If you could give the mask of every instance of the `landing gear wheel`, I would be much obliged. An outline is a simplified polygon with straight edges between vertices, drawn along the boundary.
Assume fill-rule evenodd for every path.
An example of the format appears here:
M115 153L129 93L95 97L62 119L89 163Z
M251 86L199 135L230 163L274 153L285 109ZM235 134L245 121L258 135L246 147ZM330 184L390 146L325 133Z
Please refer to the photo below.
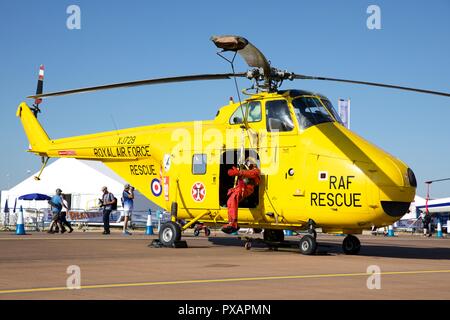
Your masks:
M164 246L167 247L171 247L173 246L175 242L180 241L181 237L181 230L180 226L176 223L170 221L162 225L159 234L159 239Z
M348 255L354 255L358 254L361 248L361 245L359 239L355 236L351 235L347 235L344 240L342 246L344 253Z
M264 241L273 242L283 242L284 240L284 234L283 230L269 229L265 229L264 232Z
M209 237L211 233L210 229L206 227L205 230L205 236Z
M250 250L252 245L251 241L247 241L244 246L246 250Z
M312 235L304 235L300 240L299 249L300 247L300 252L305 255L311 255L315 253L317 248L317 243L315 239Z
M200 232L198 229L195 229L194 232L194 236L197 236L195 237L199 236Z

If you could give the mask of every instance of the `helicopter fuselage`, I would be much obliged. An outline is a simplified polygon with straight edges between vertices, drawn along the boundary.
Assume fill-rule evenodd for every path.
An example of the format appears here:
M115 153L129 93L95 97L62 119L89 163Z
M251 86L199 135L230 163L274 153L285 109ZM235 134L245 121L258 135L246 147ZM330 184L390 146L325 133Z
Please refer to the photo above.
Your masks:
M233 166L239 166L248 155L255 155L261 170L261 182L254 195L241 202L239 210L239 223L242 227L301 230L312 224L328 233L359 233L363 230L392 224L407 212L415 194L416 182L412 170L401 161L365 140L342 125L330 102L323 96L300 90L288 90L270 93L255 94L241 104L232 102L219 110L214 120L153 125L54 140L49 138L25 103L20 104L17 114L21 119L30 142L30 151L45 157L69 157L101 161L135 187L150 200L169 211L177 204L177 219L189 221L195 219L210 225L221 224L227 221L227 190L235 184L234 178L227 176L227 170Z

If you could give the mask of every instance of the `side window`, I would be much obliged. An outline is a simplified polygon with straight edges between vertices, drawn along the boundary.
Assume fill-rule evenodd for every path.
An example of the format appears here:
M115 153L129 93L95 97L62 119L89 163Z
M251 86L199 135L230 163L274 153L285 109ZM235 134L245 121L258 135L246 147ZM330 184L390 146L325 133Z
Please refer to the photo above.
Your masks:
M248 122L257 122L261 121L262 118L261 105L259 101L253 101L249 103L248 104Z
M195 154L193 155L192 164L192 173L195 175L201 175L206 173L207 158L206 154Z
M234 112L230 118L229 123L233 125L234 124L242 124L244 116L248 117L247 118L247 123L257 122L261 121L262 118L261 105L259 101L251 101L251 102L243 104L242 107L238 107L235 112Z
M286 100L274 100L266 102L266 121L267 131L271 132L275 131L276 132L293 131L294 125L290 114L288 105Z
M239 106L230 118L230 119L229 123L233 125L235 124L239 124L243 123L243 118L245 114L246 110L245 106Z

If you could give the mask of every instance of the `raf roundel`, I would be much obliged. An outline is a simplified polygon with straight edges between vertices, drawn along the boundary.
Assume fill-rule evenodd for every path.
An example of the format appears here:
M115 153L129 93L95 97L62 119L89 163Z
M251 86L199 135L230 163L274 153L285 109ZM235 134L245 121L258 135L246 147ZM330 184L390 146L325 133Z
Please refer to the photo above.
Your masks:
M160 182L158 178L157 180L156 178L152 180L151 185L151 190L153 195L157 197L161 195L162 191L162 187Z

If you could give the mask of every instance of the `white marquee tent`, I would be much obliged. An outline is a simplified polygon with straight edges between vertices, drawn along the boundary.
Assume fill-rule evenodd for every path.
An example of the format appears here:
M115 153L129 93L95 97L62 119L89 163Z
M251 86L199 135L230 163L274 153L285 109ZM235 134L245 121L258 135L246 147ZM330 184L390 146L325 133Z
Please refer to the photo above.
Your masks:
M10 189L1 191L1 206L0 211L4 212L6 200L11 212L16 202L16 211L21 206L25 209L45 209L49 207L47 201L30 201L18 200L18 197L25 194L36 193L46 194L50 196L54 195L57 188L62 189L63 193L71 196L71 209L84 210L88 210L98 207L98 200L101 196L101 190L102 186L107 186L109 191L113 193L118 200L118 205L120 210L123 187L126 183L123 179L110 169L100 162L65 158L61 158L48 165L44 170L39 180L34 179L35 174L26 179ZM147 213L150 208L154 212L159 209L157 206L137 191L136 190L135 195L134 212Z

